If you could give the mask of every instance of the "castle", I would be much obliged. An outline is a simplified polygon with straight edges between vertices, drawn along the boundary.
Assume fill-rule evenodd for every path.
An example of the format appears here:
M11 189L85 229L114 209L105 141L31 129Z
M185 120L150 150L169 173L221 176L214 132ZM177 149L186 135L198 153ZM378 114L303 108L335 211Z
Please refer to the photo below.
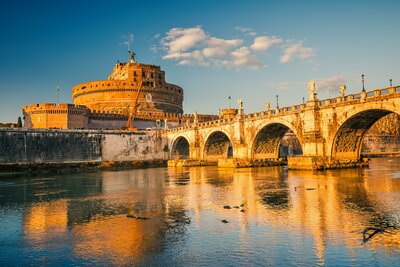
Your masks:
M24 128L87 129L122 129L126 126L133 109L137 108L134 117L134 126L139 129L175 126L193 122L195 118L192 114L183 115L183 89L179 86L165 82L165 71L161 70L160 66L150 65L136 62L133 53L129 51L129 61L124 63L118 62L107 80L93 81L75 85L72 89L73 104L56 104L52 103L36 104L30 104L23 107L24 123ZM196 114L198 122L216 119L218 116ZM133 108L136 98L138 103Z

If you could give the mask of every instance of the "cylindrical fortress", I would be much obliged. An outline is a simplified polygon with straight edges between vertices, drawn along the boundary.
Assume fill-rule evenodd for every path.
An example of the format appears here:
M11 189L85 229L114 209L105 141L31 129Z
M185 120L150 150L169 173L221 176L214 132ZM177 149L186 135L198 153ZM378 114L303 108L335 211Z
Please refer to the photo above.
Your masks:
M131 60L129 63L117 63L114 68L113 73L109 75L108 80L95 81L79 84L72 88L72 97L74 104L80 105L84 105L93 111L124 113L128 114L131 111L141 83L142 85L137 104L137 112L171 113L182 114L183 112L182 106L183 100L183 89L177 85L169 84L165 81L165 72L161 70L159 66L143 64Z

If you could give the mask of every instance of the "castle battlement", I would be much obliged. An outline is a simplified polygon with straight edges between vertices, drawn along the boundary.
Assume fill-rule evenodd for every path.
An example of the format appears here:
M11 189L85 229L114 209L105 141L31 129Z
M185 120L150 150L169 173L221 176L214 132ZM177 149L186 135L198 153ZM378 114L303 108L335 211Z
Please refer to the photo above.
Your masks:
M51 114L63 112L74 114L81 114L79 113L86 114L90 112L90 110L85 106L66 103L62 103L58 104L54 103L42 103L40 104L30 104L23 107L23 111L27 113L37 113L35 114L44 113L53 113Z

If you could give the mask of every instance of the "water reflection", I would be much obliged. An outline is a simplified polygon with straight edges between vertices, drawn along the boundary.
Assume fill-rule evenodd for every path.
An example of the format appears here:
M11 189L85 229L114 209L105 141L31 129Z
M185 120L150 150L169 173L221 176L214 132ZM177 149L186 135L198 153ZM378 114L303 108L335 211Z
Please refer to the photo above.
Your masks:
M54 264L173 265L215 265L222 262L227 265L245 264L250 265L317 265L382 264L399 263L400 241L400 179L396 176L400 165L400 159L378 159L371 162L370 169L333 170L324 172L294 171L281 167L242 169L220 169L216 167L153 169L33 177L19 176L0 178L0 264L40 264L44 262ZM363 239L363 231L368 228L383 229L368 240Z

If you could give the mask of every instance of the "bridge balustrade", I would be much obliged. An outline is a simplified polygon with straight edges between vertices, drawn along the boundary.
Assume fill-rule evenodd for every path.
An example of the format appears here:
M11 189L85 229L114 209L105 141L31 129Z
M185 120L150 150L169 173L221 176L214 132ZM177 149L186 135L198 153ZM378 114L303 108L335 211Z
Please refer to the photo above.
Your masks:
M385 95L390 94L390 92L389 88L385 88L387 89L381 89L380 91L380 95Z
M251 113L244 115L244 119L249 119L268 116L271 115L276 115L279 113L291 112L295 112L305 108L307 104L300 104L298 105L294 105L287 107L283 107L266 111ZM318 102L319 106L324 107L334 104L353 101L357 100L361 100L361 93L354 94L350 94L343 97L339 96L334 98L324 99ZM385 95L388 95L400 92L400 85L395 87L390 87L368 91L366 92L366 96L368 99ZM237 118L222 118L224 119L219 119L202 123L198 123L198 127L203 127L219 125L228 124L235 120ZM191 126L185 126L179 127L167 130L175 132L194 128Z

